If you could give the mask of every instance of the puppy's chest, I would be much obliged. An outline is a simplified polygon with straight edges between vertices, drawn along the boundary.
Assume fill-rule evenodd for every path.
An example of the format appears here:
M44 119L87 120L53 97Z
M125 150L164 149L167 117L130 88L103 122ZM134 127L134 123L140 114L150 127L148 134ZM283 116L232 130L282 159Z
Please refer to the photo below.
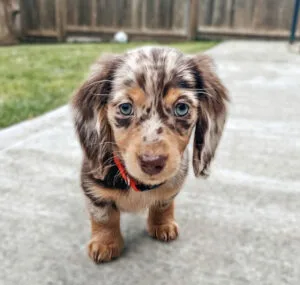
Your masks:
M131 189L125 194L127 195L122 195L115 201L117 206L121 211L130 212L136 212L141 211L150 207L153 205L163 201L166 201L171 199L175 192L175 190L171 190L163 191L164 189L151 190L146 192L137 192Z
M127 193L123 192L111 190L109 192L98 189L97 194L101 197L105 199L113 200L116 205L121 211L130 212L138 212L148 208L157 203L170 200L176 193L176 189L169 189L160 188L156 189L142 192L137 192L131 189L126 192Z

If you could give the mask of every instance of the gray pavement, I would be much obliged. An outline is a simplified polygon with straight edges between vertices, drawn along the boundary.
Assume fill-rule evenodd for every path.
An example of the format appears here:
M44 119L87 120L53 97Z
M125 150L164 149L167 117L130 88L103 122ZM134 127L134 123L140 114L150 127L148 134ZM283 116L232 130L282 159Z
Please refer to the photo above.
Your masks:
M222 43L208 52L215 58L221 76L230 91L232 100L229 120L213 167L211 177L207 180L196 180L191 173L177 201L176 216L181 229L180 239L167 245L150 239L145 232L145 214L136 215L126 214L122 216L122 226L126 247L123 256L114 262L97 266L88 259L86 252L86 243L89 238L89 225L83 197L79 187L79 172L81 153L73 132L68 107L61 108L40 118L0 131L0 284L56 284L115 284L179 284L276 284L300 285L300 56L289 52L286 43L270 42L232 42Z

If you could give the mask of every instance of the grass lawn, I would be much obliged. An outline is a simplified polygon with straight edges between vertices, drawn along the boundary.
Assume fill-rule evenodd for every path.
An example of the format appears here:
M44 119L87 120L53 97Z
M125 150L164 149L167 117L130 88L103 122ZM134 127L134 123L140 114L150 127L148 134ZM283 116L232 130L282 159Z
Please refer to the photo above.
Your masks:
M102 52L122 52L129 48L143 45L146 43L113 44L108 43L103 43L99 44L70 44L36 45L23 45L11 47L0 47L0 129L26 119L33 118L68 102L73 90L77 87L87 74L90 65ZM187 53L194 53L203 51L215 45L215 42L188 42L169 45L178 48Z

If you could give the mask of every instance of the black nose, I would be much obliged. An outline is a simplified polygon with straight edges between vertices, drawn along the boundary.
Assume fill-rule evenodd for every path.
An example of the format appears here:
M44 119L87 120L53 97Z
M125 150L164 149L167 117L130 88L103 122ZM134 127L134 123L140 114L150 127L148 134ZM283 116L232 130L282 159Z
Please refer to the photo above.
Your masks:
M150 175L154 175L160 173L163 169L165 166L167 158L167 156L161 155L141 155L140 157L139 155L140 164L142 171Z

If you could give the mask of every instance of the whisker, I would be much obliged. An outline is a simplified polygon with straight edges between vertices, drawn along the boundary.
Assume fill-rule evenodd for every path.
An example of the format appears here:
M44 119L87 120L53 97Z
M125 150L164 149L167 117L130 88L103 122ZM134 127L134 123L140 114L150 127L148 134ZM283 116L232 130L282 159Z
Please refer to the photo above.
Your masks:
M222 103L220 99L215 96L214 96L210 93L206 91L203 89L189 89L192 91L196 92L200 94L206 95L212 99L213 100L221 104Z
M103 80L95 81L90 83L85 86L86 88L94 85L99 84L106 82L108 82L112 83L113 81L112 80L104 79Z

